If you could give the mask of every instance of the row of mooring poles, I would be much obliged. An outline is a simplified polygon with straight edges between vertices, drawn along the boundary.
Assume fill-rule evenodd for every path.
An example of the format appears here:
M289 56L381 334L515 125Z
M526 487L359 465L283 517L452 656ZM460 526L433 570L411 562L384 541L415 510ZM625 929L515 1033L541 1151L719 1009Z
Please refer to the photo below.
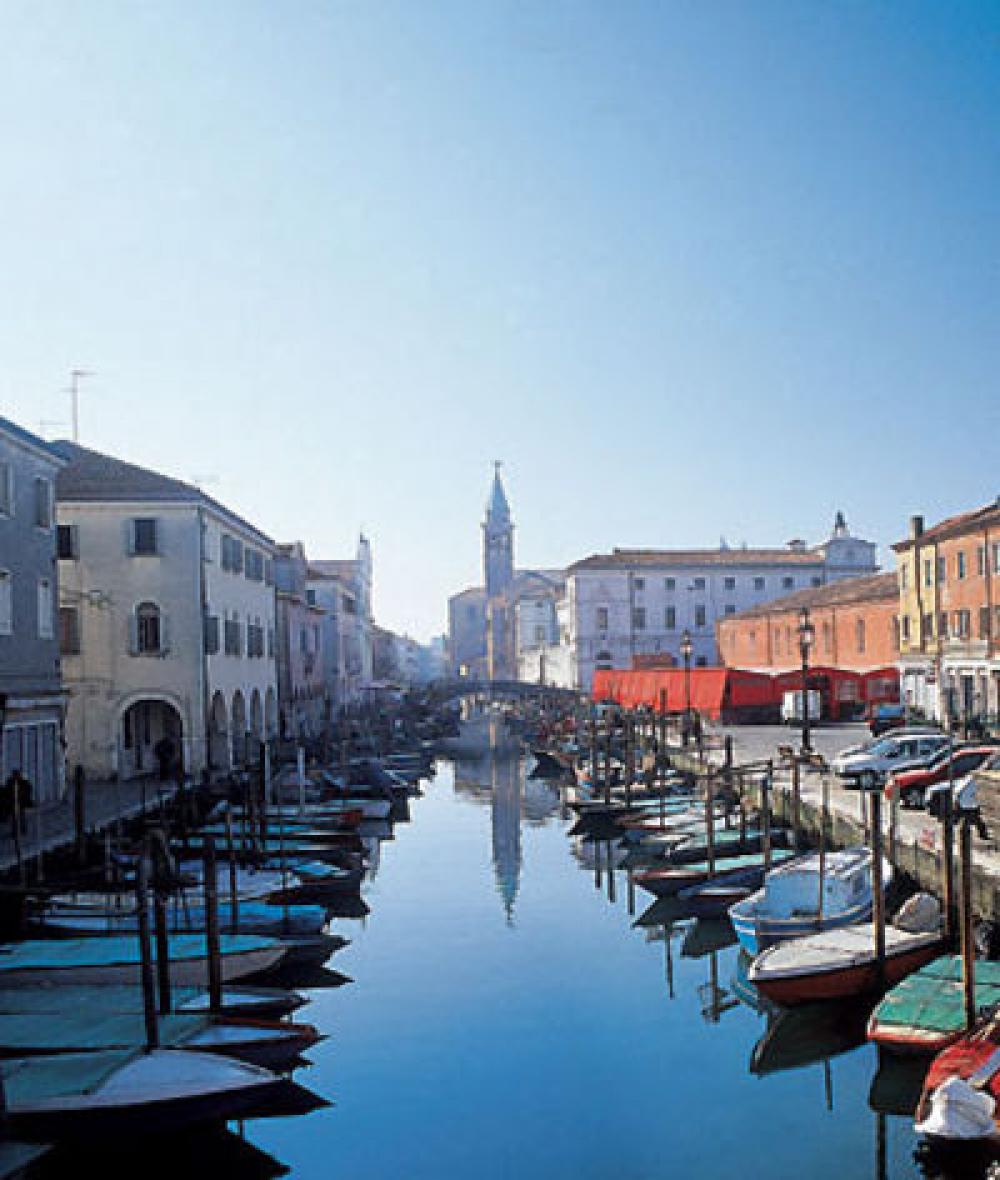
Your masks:
M159 1017L169 1015L172 1009L172 994L169 955L169 934L166 899L151 878L151 858L148 840L137 864L135 892L136 900L140 966L140 986L142 992L146 1050L151 1051L160 1046ZM203 862L203 889L206 935L206 963L210 1013L219 1013L222 1009L222 972L216 851L214 839L210 836L205 839ZM152 896L153 922L149 919L151 892Z

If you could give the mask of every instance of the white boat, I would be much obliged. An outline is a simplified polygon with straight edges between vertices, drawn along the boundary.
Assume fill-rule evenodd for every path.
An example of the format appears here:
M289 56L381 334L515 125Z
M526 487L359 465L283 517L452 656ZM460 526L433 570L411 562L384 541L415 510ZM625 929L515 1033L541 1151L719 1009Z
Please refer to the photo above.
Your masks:
M131 911L135 909L135 894L132 889L115 891L109 890L76 891L57 894L47 900L48 912L76 913ZM238 866L236 870L236 891L238 900L248 901L259 900L280 892L289 883L278 870ZM203 862L199 860L181 861L176 868L183 880L192 883L171 892L171 898L189 905L197 905L203 901ZM220 860L217 864L217 893L220 903L228 901L230 897L231 870L228 863ZM297 884L293 874L287 874L294 878L289 884Z
M872 853L867 847L855 847L826 853L820 907L820 855L812 853L788 862L769 871L762 888L730 908L729 915L741 945L754 957L769 946L793 938L800 938L820 931L857 924L867 919L872 912ZM883 860L883 889L888 887L893 873L888 861Z
M151 1052L113 1051L5 1060L0 1065L5 1097L5 1115L17 1134L52 1141L170 1130L196 1122L217 1122L237 1117L280 1091L286 1083L269 1071L217 1054L158 1049Z

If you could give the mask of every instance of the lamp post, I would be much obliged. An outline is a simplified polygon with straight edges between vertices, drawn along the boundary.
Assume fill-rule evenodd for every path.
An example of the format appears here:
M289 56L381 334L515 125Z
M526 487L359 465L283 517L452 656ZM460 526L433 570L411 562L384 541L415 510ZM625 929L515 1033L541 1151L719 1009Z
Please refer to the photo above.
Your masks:
M810 720L808 684L809 653L815 638L815 628L810 619L809 607L803 607L800 612L798 630L802 672L802 723L801 752L806 755L812 752L810 732Z
M680 649L684 663L685 677L685 714L683 734L683 745L688 745L691 723L691 672L692 638L689 630L685 629L681 636Z

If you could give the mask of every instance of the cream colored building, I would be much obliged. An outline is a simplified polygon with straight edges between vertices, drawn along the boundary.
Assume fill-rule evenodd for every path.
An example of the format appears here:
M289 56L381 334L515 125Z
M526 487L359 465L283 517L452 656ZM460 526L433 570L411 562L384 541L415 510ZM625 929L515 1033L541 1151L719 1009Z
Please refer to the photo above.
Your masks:
M67 755L70 766L82 765L88 777L132 777L158 768L157 746L168 737L190 775L199 776L206 767L217 773L256 759L256 742L276 731L278 715L275 646L274 544L269 537L191 485L71 444L56 444L69 461L57 480L57 511L60 533L60 625L64 682L69 695L66 725Z

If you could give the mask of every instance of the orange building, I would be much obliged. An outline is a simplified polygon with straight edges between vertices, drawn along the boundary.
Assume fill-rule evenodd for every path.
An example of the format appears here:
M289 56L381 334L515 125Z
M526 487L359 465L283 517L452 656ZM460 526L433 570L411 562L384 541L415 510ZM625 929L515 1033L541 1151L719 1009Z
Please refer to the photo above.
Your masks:
M909 537L893 546L899 566L901 687L906 701L931 716L967 719L997 715L1000 710L1000 500L946 520L926 530L921 516L912 517Z

